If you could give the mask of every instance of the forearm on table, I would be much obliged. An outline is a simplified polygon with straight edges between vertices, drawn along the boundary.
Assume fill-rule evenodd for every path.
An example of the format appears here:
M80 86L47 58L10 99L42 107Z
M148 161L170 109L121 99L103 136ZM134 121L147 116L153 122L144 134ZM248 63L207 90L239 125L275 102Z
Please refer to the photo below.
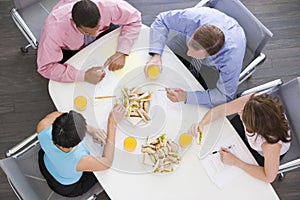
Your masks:
M276 175L274 176L268 176L265 171L264 167L259 166L247 163L239 159L235 165L235 166L243 170L249 174L250 175L258 179L269 183L273 182L276 177Z
M38 72L43 76L48 79L60 82L67 82L84 81L84 77L85 73L84 71L80 71L78 70L74 67L68 64L52 63L46 65L38 67Z
M108 121L107 134L107 139L106 144L104 148L103 157L103 161L109 166L111 166L114 156L115 146L115 137L117 126L117 125L113 119L111 118L110 117Z

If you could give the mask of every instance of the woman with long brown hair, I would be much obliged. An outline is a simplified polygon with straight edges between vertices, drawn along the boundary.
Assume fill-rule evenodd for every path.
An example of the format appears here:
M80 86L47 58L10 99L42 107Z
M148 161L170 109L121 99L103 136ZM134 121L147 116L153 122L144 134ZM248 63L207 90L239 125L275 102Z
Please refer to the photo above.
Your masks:
M266 182L273 182L278 172L280 160L286 153L289 149L292 138L282 104L279 99L267 94L249 94L228 103L220 105L214 108L210 109L199 123L191 128L191 131L195 136L198 131L202 131L204 126L218 119L218 118L238 113L237 117L233 118L231 122L259 164L259 166L247 163L239 159L226 148L221 148L220 153L222 162L229 165L233 165L245 171L256 178Z

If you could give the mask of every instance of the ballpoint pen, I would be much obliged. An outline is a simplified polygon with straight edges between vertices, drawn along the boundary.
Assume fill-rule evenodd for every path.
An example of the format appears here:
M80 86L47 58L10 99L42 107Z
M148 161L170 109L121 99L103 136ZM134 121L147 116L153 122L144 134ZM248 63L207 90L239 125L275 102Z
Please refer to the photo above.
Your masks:
M219 151L214 151L210 154L215 154L220 152L222 150L217 150ZM226 148L229 149L230 149L234 147L234 145L231 145Z

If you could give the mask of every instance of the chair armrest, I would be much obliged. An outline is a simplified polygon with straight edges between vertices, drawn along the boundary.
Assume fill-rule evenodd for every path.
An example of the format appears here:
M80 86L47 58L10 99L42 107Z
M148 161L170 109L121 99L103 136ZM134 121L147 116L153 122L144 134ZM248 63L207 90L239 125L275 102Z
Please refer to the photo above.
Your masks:
M20 15L16 9L12 9L10 14L11 14L13 20L27 40L31 45L32 47L36 49L38 45L38 40L37 42L36 38L30 29L27 25L26 23Z
M253 60L241 73L239 77L239 85L247 79L253 74L256 69L256 67L264 61L266 57L266 55L262 53L260 53L260 55Z
M206 5L210 0L201 0L197 5L196 3L195 7L202 7Z
M13 155L19 151L23 148L24 148L21 152L18 153L18 155L22 153L33 146L37 144L35 143L38 143L37 136L39 134L35 133L34 134L28 137L24 140L16 145L6 152L6 157L9 157ZM23 147L27 146L26 148ZM15 156L17 156L16 154Z
M261 85L255 87L244 91L244 92L241 93L241 96L248 95L246 94L258 92L259 93L266 93L270 91L276 87L282 84L282 80L281 79L277 79L272 81L271 81Z
M283 173L287 171L289 171L300 167L300 159L297 159L286 163L279 166L278 174Z

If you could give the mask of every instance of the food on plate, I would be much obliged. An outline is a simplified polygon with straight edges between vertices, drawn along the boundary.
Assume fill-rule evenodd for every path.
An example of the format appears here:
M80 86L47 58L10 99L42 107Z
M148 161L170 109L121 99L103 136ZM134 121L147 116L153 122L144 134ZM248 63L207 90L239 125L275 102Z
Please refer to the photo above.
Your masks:
M74 100L74 104L76 109L79 111L84 111L86 108L87 103L87 99L83 96L77 96Z
M129 121L134 125L136 125L142 121L146 123L148 123L151 119L149 112L150 101L152 97L152 93L148 91L144 91L141 89L136 87L131 89L126 88L122 88L122 92L124 96L123 102L125 107L127 111L126 116Z
M172 172L174 169L173 165L175 164L179 164L180 158L178 154L179 149L179 145L172 141L167 139L164 133L162 135L158 137L154 140L150 142L147 141L146 145L142 145L143 160L143 164L151 166L154 168L153 172L155 173L159 172L161 173L168 172Z
M132 137L127 137L126 139L125 137L124 144L124 149L128 151L132 151L135 150L135 149L137 145L136 139Z
M156 65L150 65L148 68L148 69L147 73L149 78L153 80L155 80L159 74L160 72L160 67Z
M189 146L192 142L192 137L191 135L187 133L183 133L183 135L182 133L179 139L179 143L183 148L184 146L184 148Z

